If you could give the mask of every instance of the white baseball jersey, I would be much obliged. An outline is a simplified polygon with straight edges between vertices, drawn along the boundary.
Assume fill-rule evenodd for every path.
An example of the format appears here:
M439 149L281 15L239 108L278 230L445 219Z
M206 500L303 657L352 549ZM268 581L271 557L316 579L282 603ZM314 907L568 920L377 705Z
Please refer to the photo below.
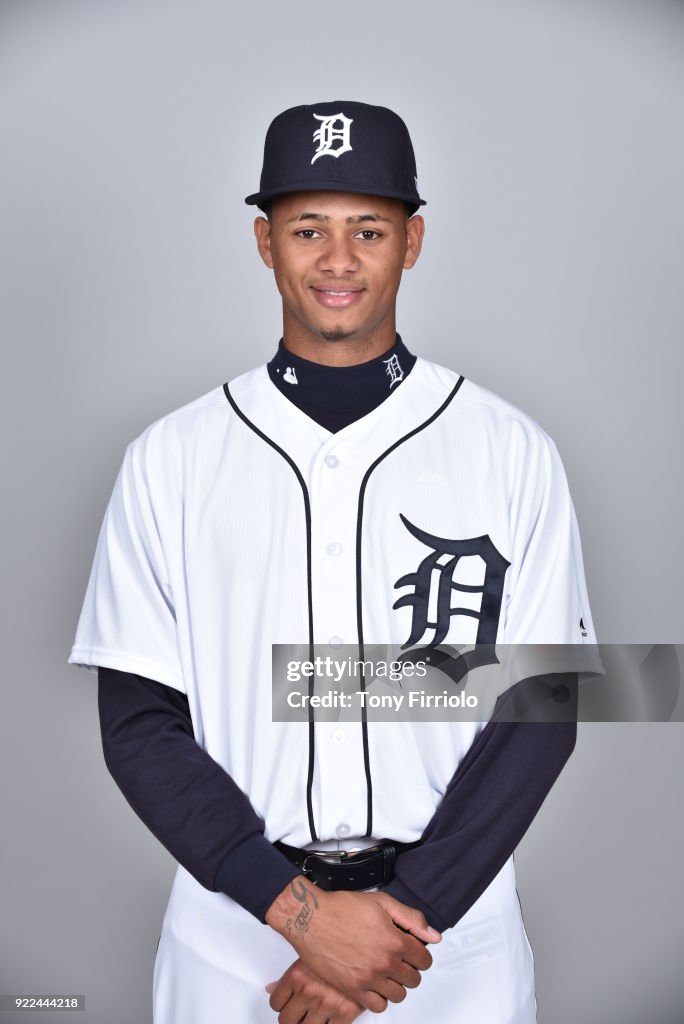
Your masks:
M234 778L266 823L266 838L298 846L350 836L418 840L482 723L468 722L324 723L280 723L271 721L271 643L474 644L584 644L595 653L577 524L557 446L536 422L495 394L420 356L410 374L376 409L333 434L293 405L271 382L265 363L155 421L128 445L105 515L69 662L92 669L105 666L158 680L187 694L197 742ZM155 970L155 1024L213 1024L227 1020L273 1021L262 985L280 976L294 958L292 947L223 894L208 891L180 866L165 917ZM431 999L430 1020L522 1024L535 1020L532 955L522 923L511 858L479 900L433 951L435 962L418 991L385 1012L384 1020L411 1023L426 1018L425 999Z

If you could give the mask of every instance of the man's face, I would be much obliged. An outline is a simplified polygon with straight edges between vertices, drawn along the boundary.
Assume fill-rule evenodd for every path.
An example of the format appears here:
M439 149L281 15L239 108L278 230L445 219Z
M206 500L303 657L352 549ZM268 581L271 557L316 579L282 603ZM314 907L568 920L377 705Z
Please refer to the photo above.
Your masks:
M394 320L396 297L403 269L412 267L419 255L424 229L422 216L407 217L404 203L399 200L341 192L316 191L286 194L273 200L270 222L261 216L254 223L260 253L265 263L274 270L277 285L283 301L285 331L313 336L331 341L367 337Z

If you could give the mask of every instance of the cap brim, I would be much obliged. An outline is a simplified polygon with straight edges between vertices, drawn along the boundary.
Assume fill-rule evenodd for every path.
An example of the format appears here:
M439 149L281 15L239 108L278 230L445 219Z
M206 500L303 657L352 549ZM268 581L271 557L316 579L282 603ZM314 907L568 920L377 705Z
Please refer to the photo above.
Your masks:
M244 201L249 205L258 205L277 196L295 192L321 191L347 192L356 194L373 195L401 200L418 207L426 204L426 201L416 196L405 193L369 189L368 185L358 186L344 182L318 183L313 183L309 181L301 184L292 184L278 188L259 192L247 196Z

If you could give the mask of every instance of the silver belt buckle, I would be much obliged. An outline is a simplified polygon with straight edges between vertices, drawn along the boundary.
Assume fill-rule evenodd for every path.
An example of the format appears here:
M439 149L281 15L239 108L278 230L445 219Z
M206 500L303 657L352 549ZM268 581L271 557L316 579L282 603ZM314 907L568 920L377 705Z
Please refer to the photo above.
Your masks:
M309 857L315 856L325 860L329 858L337 858L337 861L342 862L348 855L348 851L321 851L311 850L307 852L302 864L301 870L306 874Z
M383 849L383 844L377 844L371 847L361 848L345 851L347 850L329 851L319 851L311 850L307 852L302 864L301 870L306 874L308 860L310 856L316 856L324 860L332 858L332 863L340 863L349 858L362 853L369 853Z

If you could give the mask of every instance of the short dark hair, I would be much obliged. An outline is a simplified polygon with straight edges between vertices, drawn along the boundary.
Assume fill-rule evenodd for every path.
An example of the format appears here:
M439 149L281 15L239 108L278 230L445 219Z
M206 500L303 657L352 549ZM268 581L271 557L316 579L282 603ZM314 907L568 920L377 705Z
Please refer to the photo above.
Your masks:
M272 210L272 200L264 200L262 203L258 204L258 208L270 221ZM407 218L409 218L419 209L418 205L405 201L404 204Z

